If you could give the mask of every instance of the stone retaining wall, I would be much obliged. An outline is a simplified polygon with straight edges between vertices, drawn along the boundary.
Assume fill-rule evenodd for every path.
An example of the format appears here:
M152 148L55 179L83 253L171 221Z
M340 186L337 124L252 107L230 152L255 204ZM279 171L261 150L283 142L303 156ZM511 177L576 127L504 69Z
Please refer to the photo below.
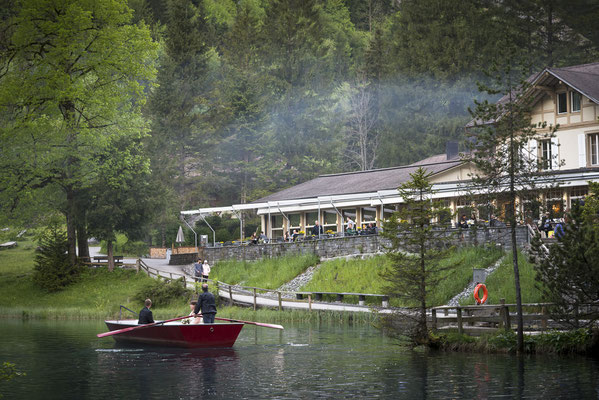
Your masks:
M298 255L307 254L315 254L321 258L330 258L338 256L382 252L390 242L379 235L369 235L365 236L350 236L317 240L310 240L288 243L276 243L252 245L216 247L201 247L199 253L185 254L172 254L169 264L176 265L184 265L194 263L198 258L207 258L211 265L221 260L231 259L252 261L267 258L279 257L294 254ZM448 229L444 235L451 237L453 242L458 245L493 243L507 249L511 249L511 241L509 228L480 228L476 230L461 231L457 229ZM526 226L519 226L516 231L518 247L522 247L529 243L528 230Z

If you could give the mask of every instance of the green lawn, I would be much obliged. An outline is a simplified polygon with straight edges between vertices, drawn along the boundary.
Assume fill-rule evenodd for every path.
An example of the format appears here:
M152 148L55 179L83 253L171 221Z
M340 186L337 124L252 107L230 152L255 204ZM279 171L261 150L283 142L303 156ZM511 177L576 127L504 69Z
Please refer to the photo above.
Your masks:
M104 317L116 315L121 304L138 311L143 305L132 300L133 295L152 280L144 274L137 274L133 271L120 269L110 272L105 268L85 269L78 281L64 290L56 293L47 293L35 286L31 278L34 266L34 243L29 241L19 241L17 248L0 251L0 315L19 315L35 317L74 318L87 318Z
M151 278L133 271L118 269L109 273L106 268L85 269L78 281L61 292L47 294L34 285L31 278L34 265L34 243L26 240L19 243L17 248L0 251L0 316L24 316L36 318L101 318L117 316L121 304L135 311L141 310L142 304L134 299L135 294L151 282ZM381 255L363 260L359 259L339 259L324 262L311 280L301 291L346 292L384 294L384 284L378 273L388 266L386 257ZM276 289L319 261L316 256L309 255L263 260L255 262L218 262L212 270L211 278L233 284L240 284L270 289ZM486 268L496 262L502 254L499 250L470 247L457 250L443 263L456 266L450 272L446 272L439 285L431 291L430 305L443 305L470 282L473 268ZM500 298L505 298L509 304L515 301L511 259L508 255L494 274L487 278L487 287L489 291L489 302L498 303ZM534 269L522 256L520 264L523 303L543 301L535 286ZM153 310L157 319L183 315L188 312L187 302L189 298L169 304L154 304ZM370 304L380 304L380 299L369 299ZM357 298L347 297L346 302L357 302ZM396 299L392 299L392 305L400 305ZM293 320L299 318L295 315L289 317Z
M487 278L485 284L489 293L487 304L498 304L502 298L508 303L515 303L516 301L512 257L510 253L503 261L497 270ZM535 272L533 265L529 263L523 254L518 252L520 283L521 287L522 303L534 303L543 302L542 292L536 287ZM470 298L467 304L474 304L473 298Z
M324 262L315 274L312 280L300 290L315 292L334 292L384 294L384 284L379 275L389 265L386 256L382 255L363 260L359 259L344 260L340 259ZM429 305L443 305L456 294L460 292L471 281L473 268L487 268L498 260L502 254L499 250L491 248L475 247L459 248L448 258L441 263L445 266L455 266L449 270L443 272L442 279L437 287L431 289ZM401 303L396 299L391 299L391 304L398 306L407 306L415 304ZM380 304L380 299L367 299L367 303ZM347 301L357 302L357 298L348 297Z
M313 255L308 255L304 256L292 256L270 259L263 259L255 262L233 261L222 261L217 263L210 273L210 278L230 284L238 284L246 286L263 288L268 289L276 289L306 270L309 266L314 265L318 262L318 258Z

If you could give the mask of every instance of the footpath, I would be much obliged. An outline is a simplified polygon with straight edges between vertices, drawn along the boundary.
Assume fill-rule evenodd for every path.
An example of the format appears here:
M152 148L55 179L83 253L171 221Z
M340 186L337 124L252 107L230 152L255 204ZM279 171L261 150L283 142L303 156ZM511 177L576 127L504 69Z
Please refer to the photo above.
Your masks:
M290 309L324 311L361 312L379 312L388 313L391 309L384 309L380 307L362 306L355 304L347 304L339 302L330 303L321 301L302 301L294 300L290 289L297 289L285 285L279 289L287 292L281 298L281 307L284 309ZM257 294L255 300L252 292L233 286L230 292L228 288L222 288L223 284L220 284L219 296L224 300L233 301L234 304L238 304L246 306L253 306L255 302L257 307L278 308L279 304L278 298L273 298L272 296ZM187 273L186 268L190 270L190 266L169 265L168 260L164 259L140 258L151 270L152 274L167 278L176 278L185 277L187 287L194 287L195 280L191 275ZM310 279L314 271L318 267L311 267L307 274L301 276L300 280L304 282ZM101 255L100 251L100 247L90 247L90 257ZM123 263L136 264L137 258L124 258ZM297 286L297 277L296 279L291 286Z

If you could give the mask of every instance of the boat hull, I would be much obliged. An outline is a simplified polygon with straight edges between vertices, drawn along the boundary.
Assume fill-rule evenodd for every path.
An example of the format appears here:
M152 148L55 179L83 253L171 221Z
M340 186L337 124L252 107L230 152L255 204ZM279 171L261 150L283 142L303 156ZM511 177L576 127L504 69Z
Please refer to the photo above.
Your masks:
M233 346L244 324L238 323L234 323L226 324L222 323L208 324L184 324L177 322L170 322L145 328L141 328L118 334L111 335L117 342L140 343L159 346L193 348L228 347ZM107 320L105 323L110 331L117 330L138 325L136 320Z

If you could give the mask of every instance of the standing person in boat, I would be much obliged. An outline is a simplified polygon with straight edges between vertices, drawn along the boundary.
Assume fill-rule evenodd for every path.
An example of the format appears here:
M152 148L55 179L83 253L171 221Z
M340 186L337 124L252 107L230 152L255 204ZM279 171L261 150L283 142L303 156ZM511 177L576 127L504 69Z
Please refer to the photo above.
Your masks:
M152 303L151 299L146 299L144 303L145 307L140 311L139 316L138 324L146 324L153 323L155 322L153 318L152 312L150 310Z
M217 312L214 295L208 291L208 284L203 282L202 287L202 293L199 295L197 303L195 306L193 314L197 317L200 310L204 321L204 323L214 323L215 316Z
M207 282L211 268L209 264L207 259L205 259L202 265L202 282Z

